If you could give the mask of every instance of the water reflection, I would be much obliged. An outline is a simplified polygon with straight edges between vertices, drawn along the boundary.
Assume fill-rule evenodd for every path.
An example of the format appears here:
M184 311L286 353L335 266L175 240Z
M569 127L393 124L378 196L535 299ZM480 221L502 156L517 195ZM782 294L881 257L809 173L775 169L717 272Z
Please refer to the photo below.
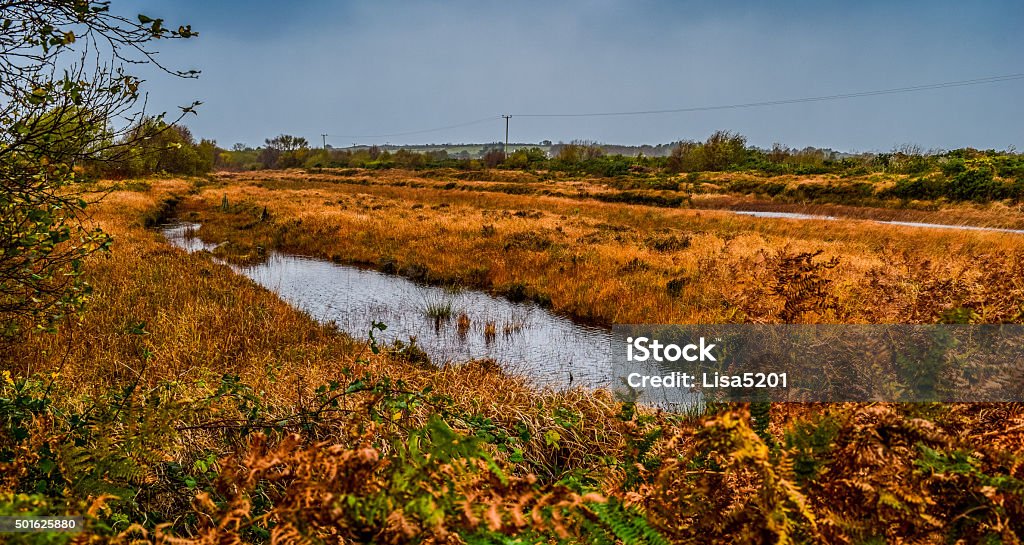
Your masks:
M278 294L281 298L322 322L332 323L355 338L366 338L374 321L386 323L387 330L375 333L377 340L409 342L410 338L438 364L492 358L509 371L527 376L537 385L559 388L578 385L594 387L606 385L611 381L610 356L610 332L605 329L578 324L530 303L516 303L475 290L457 290L419 284L402 277L306 257L270 252L265 262L250 266L232 266L234 270ZM181 223L160 230L171 243L190 252L215 249L216 245L203 242L194 236L197 224Z
M947 224L941 224L922 222L893 221L879 220L865 220L874 223L912 227L977 231L1024 234L1024 230L1002 228ZM816 215L788 212L766 211L731 211L736 214L764 218L807 220L821 220L832 221L842 219L834 216Z

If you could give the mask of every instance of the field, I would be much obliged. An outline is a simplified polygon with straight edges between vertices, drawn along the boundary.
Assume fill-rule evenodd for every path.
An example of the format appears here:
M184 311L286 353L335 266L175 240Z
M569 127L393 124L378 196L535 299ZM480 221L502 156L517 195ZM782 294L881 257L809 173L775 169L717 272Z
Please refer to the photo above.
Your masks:
M395 11L360 2L206 4L96 0L0 1L0 545L334 545L1001 544L1024 544L1024 170L1018 101L1024 73L1006 73L1021 37L1012 4L947 10L885 2L858 10L749 2L732 7L615 2L519 9L498 3L410 2Z
M255 254L257 246L370 266L433 283L469 286L539 302L562 314L594 323L741 323L746 322L933 323L968 315L973 323L997 323L1019 320L1024 274L1019 235L893 226L865 221L810 221L763 219L737 215L712 208L788 210L865 218L1018 227L1024 215L1008 207L959 205L932 211L819 205L803 207L727 195L703 194L693 200L704 208L651 206L620 201L637 194L585 179L568 182L532 182L525 173L505 173L496 181L456 181L402 171L314 174L292 171L283 173L222 175L182 202L182 215L203 223L199 236L215 242L231 241L222 251L237 258ZM796 290L793 278L815 283L814 290ZM667 190L640 194L666 199ZM265 208L268 221L258 221Z
M110 256L89 260L86 273L95 290L88 310L54 334L38 333L5 348L13 369L0 386L0 402L9 415L0 492L15 509L40 513L87 512L98 522L94 533L80 540L198 543L295 539L452 542L569 541L644 543L679 542L1019 542L1024 514L1024 408L1017 404L724 405L700 415L672 415L622 404L605 391L540 391L488 361L436 368L401 347L379 346L372 337L353 338L311 319L210 257L237 263L256 262L272 249L376 268L427 283L471 287L542 305L586 323L854 323L1021 322L1024 281L1020 235L891 226L864 221L799 221L741 217L721 208L750 206L804 212L798 205L723 193L686 194L686 201L669 206L669 191L624 189L586 178L552 181L522 171L486 171L464 180L452 172L352 171L282 171L118 183L95 210L93 220L116 237ZM814 210L871 218L1019 227L1023 216L1011 207L961 204L911 210L820 206ZM221 244L212 256L171 248L152 227L172 218L198 221L200 238Z

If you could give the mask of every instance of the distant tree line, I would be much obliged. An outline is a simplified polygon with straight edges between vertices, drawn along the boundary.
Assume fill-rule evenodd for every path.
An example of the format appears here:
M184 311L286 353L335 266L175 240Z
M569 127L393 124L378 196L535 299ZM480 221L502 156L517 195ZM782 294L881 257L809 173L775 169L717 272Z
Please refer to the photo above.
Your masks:
M134 143L127 155L122 151L118 161L97 160L92 167L109 176L134 177L152 174L202 175L213 170L250 170L304 168L428 169L449 168L464 170L509 169L607 177L654 178L653 188L666 188L665 179L678 174L696 174L710 172L749 172L767 175L834 175L850 178L875 173L898 174L906 176L882 192L866 186L856 193L886 198L930 200L944 198L955 201L1024 200L1024 156L1013 151L963 149L926 152L913 145L902 145L886 153L843 154L819 148L792 149L775 143L769 150L750 146L743 135L719 130L702 141L679 141L671 144L666 156L626 155L608 152L622 148L585 140L553 144L546 150L537 147L516 149L506 155L500 143L486 144L475 157L464 151L456 154L441 150L419 152L405 149L391 150L377 146L343 149L311 147L306 138L283 134L265 140L262 146L254 148L237 143L230 149L219 148L213 140L196 140L185 126L165 124L157 119L146 119L124 137ZM785 190L778 184L739 181L732 184L734 190L776 196Z

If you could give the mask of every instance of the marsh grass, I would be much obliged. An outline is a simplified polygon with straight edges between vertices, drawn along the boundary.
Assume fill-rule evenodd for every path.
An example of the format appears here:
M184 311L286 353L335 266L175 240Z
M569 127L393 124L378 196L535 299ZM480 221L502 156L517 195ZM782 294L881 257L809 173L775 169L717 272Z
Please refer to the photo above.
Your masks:
M860 221L795 221L744 217L717 210L651 207L581 198L579 192L607 191L586 180L550 182L547 193L528 196L448 188L440 181L398 171L369 172L366 184L334 183L331 175L303 175L285 172L224 175L222 188L201 191L181 204L182 211L202 217L204 236L327 258L342 256L346 261L382 267L418 280L483 289L519 301L532 301L587 323L803 322L931 323L959 307L972 308L978 322L1016 321L1024 294L1023 254L1020 235L901 227ZM945 206L940 212L846 207L835 212L860 217L1015 226L1024 223L1024 212L997 203L984 208L972 205ZM833 268L819 268L810 273L827 291L828 305L796 304L797 292L776 287L786 277L785 262L817 252L816 262L838 261ZM217 206L225 193L238 210L223 214ZM271 211L271 220L252 224L265 206ZM736 196L722 207L752 204ZM758 200L770 210L784 206ZM344 205L323 206L324 200Z
M513 320L505 320L502 327L502 331L505 336L508 337L520 332L525 327L525 323L520 320L513 319Z
M437 321L447 321L451 319L455 312L454 306L454 302L450 299L446 297L426 297L421 305L421 311L427 317Z
M715 406L700 414L674 415L621 403L605 390L539 390L487 360L437 368L421 359L414 342L382 346L371 336L354 340L315 320L207 256L174 249L145 226L167 200L186 195L176 212L203 222L203 240L245 240L271 248L342 255L372 263L379 254L431 264L431 273L457 275L484 266L490 285L521 283L550 295L554 306L567 313L612 319L721 319L725 302L746 310L735 319L777 320L782 311L813 321L860 315L866 320L929 320L948 306L976 309L952 314L990 322L1020 311L1020 239L984 234L924 234L861 226L763 222L723 215L535 197L433 194L431 189L380 188L381 195L331 194L353 205L347 210L310 205L326 188L266 188L229 179L213 193L188 180L156 180L149 191L114 191L92 218L116 237L110 258L85 263L95 294L87 311L54 334L32 333L0 352L1 449L16 453L0 472L0 506L76 515L88 509L114 529L84 541L181 543L268 542L272 531L286 530L315 542L336 540L406 542L410 535L447 543L460 536L512 539L524 532L529 539L623 542L644 534L650 543L758 542L1019 542L1024 526L1024 408L1020 404L930 405L774 405L755 431L745 405ZM551 247L498 252L504 234L548 227ZM685 230L688 247L656 252L644 246L644 233ZM530 514L540 501L539 512L565 506L557 527ZM410 199L452 205L404 216ZM690 278L671 302L664 293L666 278ZM499 224L492 242L478 242L483 221ZM484 216L480 210L540 210L538 214ZM635 257L650 265L644 270L617 272ZM787 277L808 283L811 293L784 287ZM497 321L485 321L482 333L494 341ZM226 213L217 207L224 194L232 204ZM265 205L270 219L254 223Z
M155 180L151 192L123 191L110 194L92 217L118 240L109 259L90 260L86 271L96 290L82 318L65 323L56 334L32 333L20 342L4 346L3 367L14 377L58 373L58 384L66 383L76 395L98 396L112 386L140 381L151 388L167 380L193 388L182 395L200 398L209 395L224 375L234 376L260 394L261 401L278 414L297 411L314 396L317 386L335 381L348 384L354 376L388 377L413 389L432 385L435 392L453 400L458 411L480 412L511 426L527 416L534 425L546 426L550 416L532 414L538 402L553 407L565 402L578 407L572 410L605 414L615 406L609 395L577 392L539 394L521 378L471 365L462 366L460 372L409 363L421 359L413 342L374 354L365 338L353 340L282 301L278 297L202 254L190 254L168 245L157 232L145 228L143 218L170 196L188 194L194 186L191 180ZM196 432L181 436L169 456L185 465L205 451L224 452L228 448L217 433ZM587 450L613 440L615 432L592 444L583 430L565 433L558 459L582 460ZM524 446L524 457L535 448L549 452L534 459L553 462L556 455L538 427ZM451 317L455 312L452 299L440 298L433 303L432 315ZM426 413L408 413L409 424L425 422ZM198 235L216 240L204 225ZM230 203L240 203L227 188ZM70 397L60 402L79 403Z

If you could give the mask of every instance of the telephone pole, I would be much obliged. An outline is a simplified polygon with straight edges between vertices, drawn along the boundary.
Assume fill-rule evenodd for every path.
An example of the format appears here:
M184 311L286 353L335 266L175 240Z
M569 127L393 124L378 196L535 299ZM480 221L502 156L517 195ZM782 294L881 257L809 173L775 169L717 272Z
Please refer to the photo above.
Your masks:
M507 156L507 151L509 136L509 121L512 116L503 114L501 118L504 118L506 122L506 128L505 141L503 149L503 153L506 158Z
M323 144L323 148L326 152L327 143L326 145L326 137L329 135L325 134L322 134Z

